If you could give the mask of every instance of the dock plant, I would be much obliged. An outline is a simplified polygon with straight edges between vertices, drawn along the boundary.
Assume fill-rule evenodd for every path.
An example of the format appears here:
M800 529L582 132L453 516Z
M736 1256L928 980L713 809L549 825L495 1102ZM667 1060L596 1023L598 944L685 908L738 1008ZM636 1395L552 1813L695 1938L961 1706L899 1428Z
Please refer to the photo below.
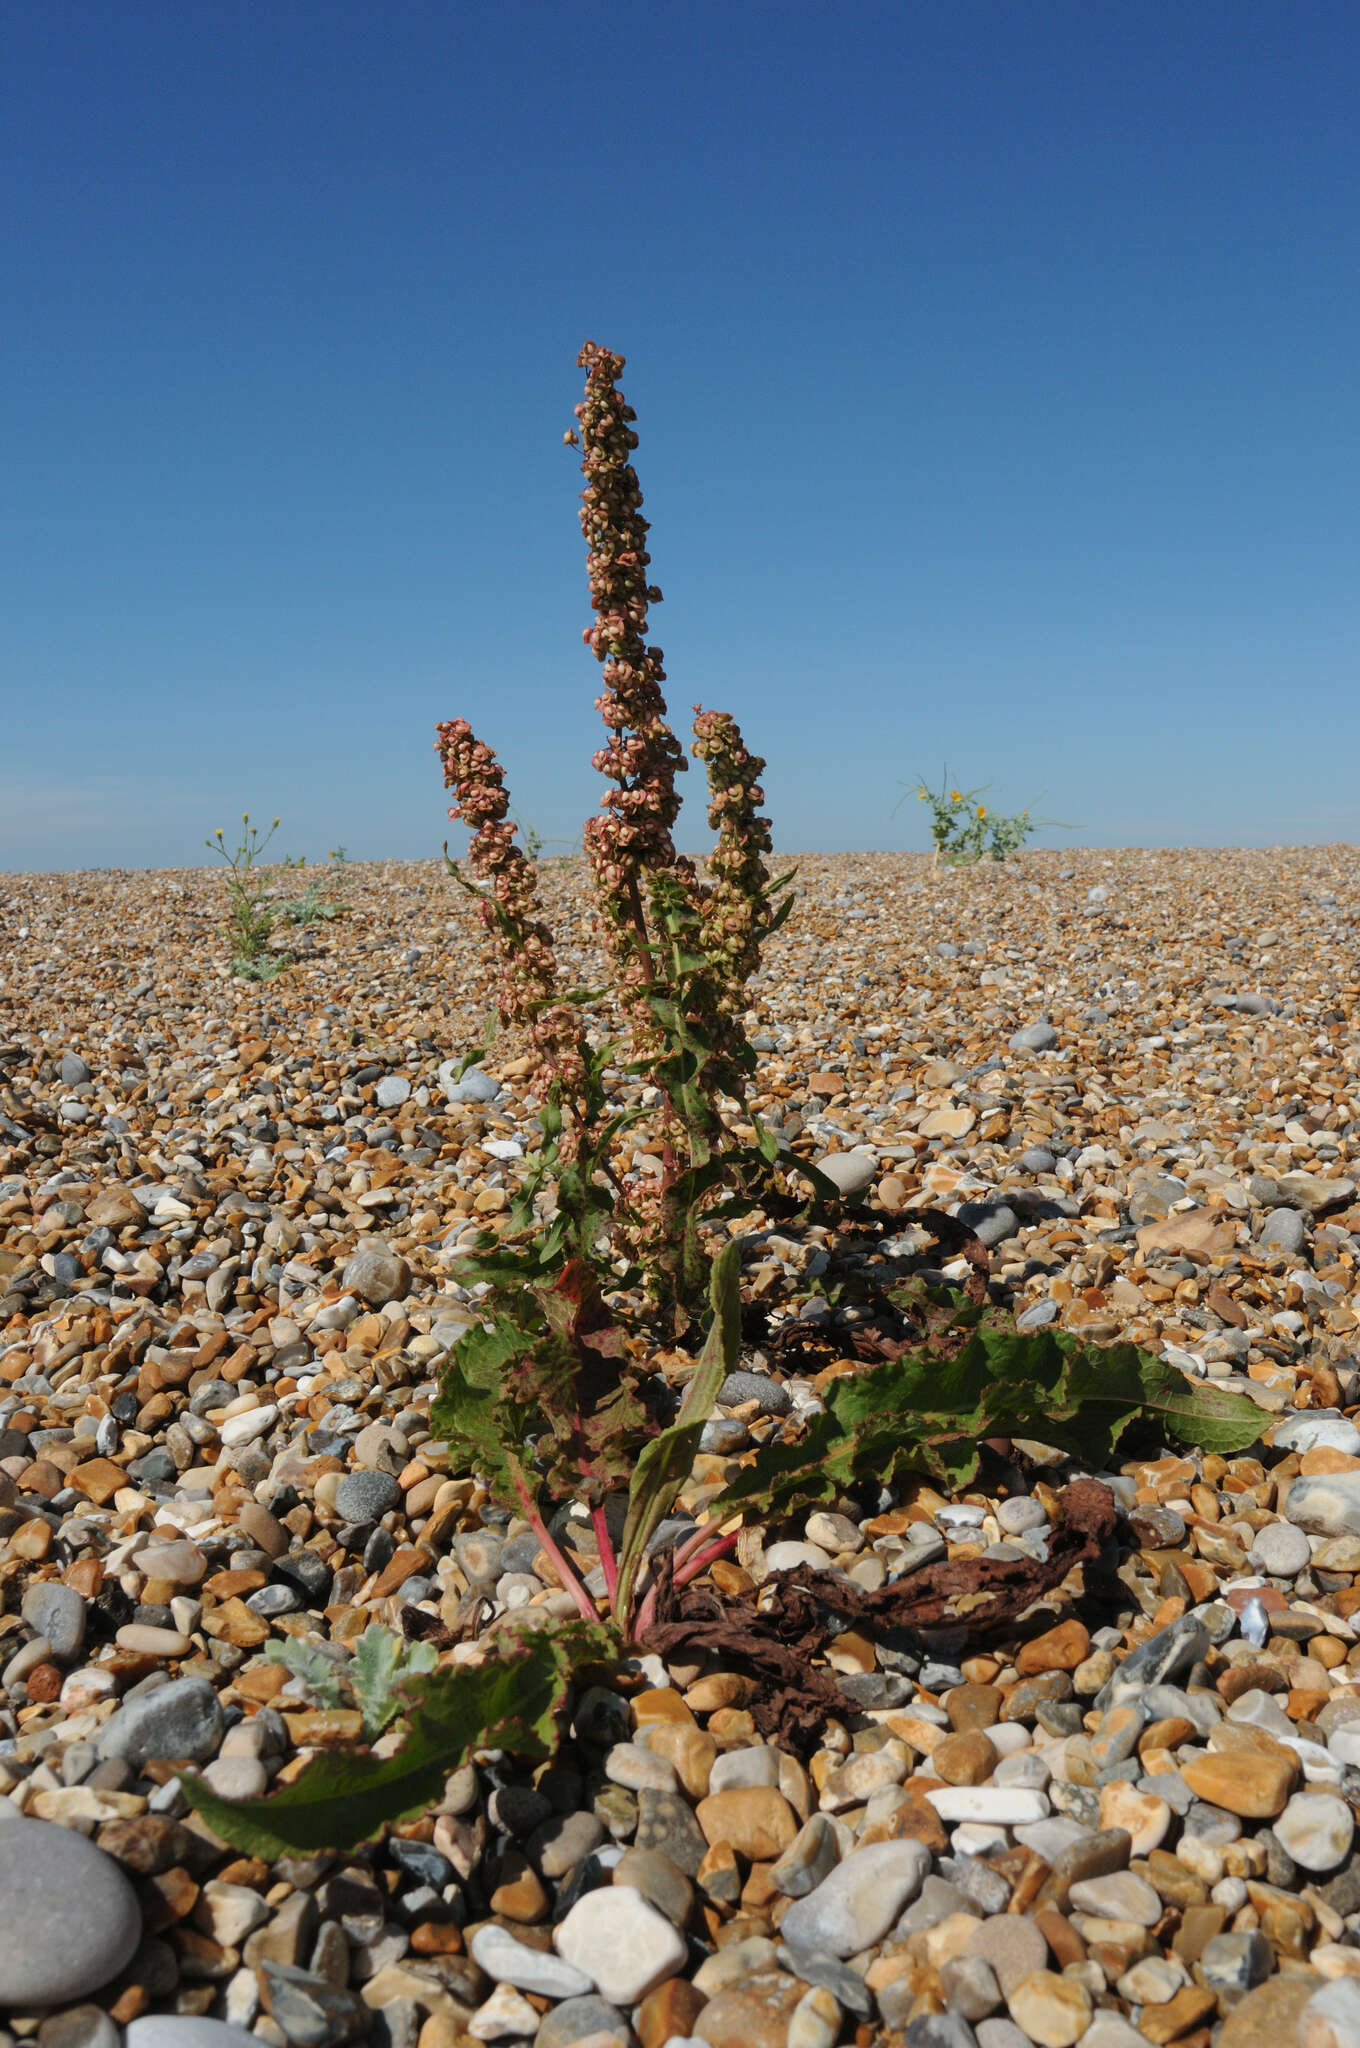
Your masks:
M552 1752L572 1686L588 1671L603 1675L692 1618L666 1619L751 1520L763 1525L917 1471L954 1486L972 1480L988 1440L1035 1437L1100 1466L1137 1421L1224 1453L1255 1441L1261 1416L1250 1399L1194 1384L1131 1345L1102 1351L1063 1331L1020 1332L989 1298L980 1244L969 1294L912 1273L856 1305L883 1342L878 1363L831 1381L819 1406L769 1433L670 1545L662 1525L684 1503L703 1429L741 1353L740 1238L729 1226L761 1204L796 1201L781 1177L792 1167L818 1202L839 1199L813 1166L785 1159L746 1104L755 1058L745 1032L746 986L789 907L788 876L771 879L759 760L728 713L698 711L691 752L705 765L715 846L704 876L673 845L683 751L666 721L661 650L648 642L649 608L656 604L619 356L587 343L585 400L577 408L592 619L584 638L604 670L598 703L608 737L593 759L608 787L584 834L611 981L607 991L565 988L531 850L519 845L498 757L461 717L440 725L436 739L455 818L472 830L465 874L497 960L497 1020L528 1038L541 1135L502 1232L483 1239L457 1271L478 1288L476 1320L447 1354L431 1419L456 1471L477 1473L493 1499L532 1529L565 1613L532 1609L483 1621L475 1592L453 1625L408 1608L414 1635L443 1637L434 1655L367 1631L348 1671L302 1646L269 1653L323 1703L353 1698L367 1749L320 1753L269 1797L227 1801L192 1773L180 1778L186 1797L224 1840L262 1858L352 1845L439 1802L449 1773L487 1749L539 1760ZM1004 1613L1058 1588L1090 1543L1073 1530L1047 1563L959 1566L933 1605L958 1595L961 1621L997 1571L1010 1574ZM795 1595L834 1630L835 1586L777 1574L776 1596ZM892 1626L909 1625L928 1570L873 1596ZM619 1072L638 1082L637 1102L615 1105L608 1083ZM600 1043L586 1020L610 1002L614 1034ZM594 1559L562 1533L584 1514ZM938 1234L968 1237L957 1219L920 1216ZM1113 1525L1114 1507L1098 1486L1101 1528Z

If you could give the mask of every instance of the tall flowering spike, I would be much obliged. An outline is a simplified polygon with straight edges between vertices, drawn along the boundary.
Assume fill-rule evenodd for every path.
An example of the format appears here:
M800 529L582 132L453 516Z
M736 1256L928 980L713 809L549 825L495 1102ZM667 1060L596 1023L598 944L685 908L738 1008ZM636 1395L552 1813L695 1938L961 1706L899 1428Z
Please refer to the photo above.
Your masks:
M766 857L772 849L769 820L758 813L765 796L759 779L767 763L747 750L736 721L727 713L705 711L695 706L693 754L705 764L709 787L708 823L719 835L709 865L713 880L700 905L703 950L711 962L723 1012L731 1017L744 1001L744 983L759 968L761 947L772 925Z
M435 747L443 763L445 786L455 790L457 801L449 808L449 818L466 824L474 831L467 862L474 876L492 885L492 897L480 903L481 919L493 943L499 970L497 1000L501 1021L526 1027L541 1060L534 1083L542 1088L560 1080L567 1097L578 1097L584 1082L585 1056L579 1021L571 1007L558 1002L555 956L551 931L538 915L538 870L515 841L503 771L493 751L475 737L467 720L457 719L437 725Z
M611 738L593 757L593 765L616 784L604 795L601 811L586 824L585 842L603 908L610 947L624 980L634 990L652 978L641 885L646 873L680 868L670 833L680 808L674 777L687 766L681 746L665 721L663 650L647 645L648 606L661 601L661 591L648 582L647 522L641 514L642 495L630 457L639 440L631 425L637 416L616 385L626 359L588 341L577 362L587 373L585 399L575 408L583 451L582 529L588 547L588 580L595 619L582 636L604 667L604 689L596 702Z

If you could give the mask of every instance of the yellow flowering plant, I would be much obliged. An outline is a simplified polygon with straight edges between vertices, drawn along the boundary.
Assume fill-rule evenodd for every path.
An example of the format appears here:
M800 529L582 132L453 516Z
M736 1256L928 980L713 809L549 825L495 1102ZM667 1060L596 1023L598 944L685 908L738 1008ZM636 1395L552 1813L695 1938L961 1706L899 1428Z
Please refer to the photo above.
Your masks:
M936 864L942 859L950 865L971 865L987 857L999 863L1020 850L1039 824L1057 825L1060 821L1034 818L1028 808L1012 815L993 811L977 800L991 785L966 790L951 786L947 766L938 791L932 790L922 777L905 792L930 806L932 839Z

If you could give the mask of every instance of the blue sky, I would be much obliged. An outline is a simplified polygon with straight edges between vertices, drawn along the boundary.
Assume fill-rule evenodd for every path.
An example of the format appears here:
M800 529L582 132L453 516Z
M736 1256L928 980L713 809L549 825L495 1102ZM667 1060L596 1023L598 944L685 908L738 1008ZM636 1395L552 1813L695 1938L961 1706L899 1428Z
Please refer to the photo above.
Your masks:
M521 4L82 4L29 0L1 24L0 868L181 865L242 811L283 817L284 851L406 857L435 853L448 828L431 738L435 719L464 714L505 759L519 814L565 847L599 796L576 456L563 446L587 335L625 353L661 605L653 616L677 726L695 701L733 711L760 753L780 845L824 849L924 845L923 807L892 811L901 783L942 768L1072 822L1077 844L1265 844L1360 838L1358 257L1360 13L1350 4L970 4ZM696 771L683 839L706 840Z

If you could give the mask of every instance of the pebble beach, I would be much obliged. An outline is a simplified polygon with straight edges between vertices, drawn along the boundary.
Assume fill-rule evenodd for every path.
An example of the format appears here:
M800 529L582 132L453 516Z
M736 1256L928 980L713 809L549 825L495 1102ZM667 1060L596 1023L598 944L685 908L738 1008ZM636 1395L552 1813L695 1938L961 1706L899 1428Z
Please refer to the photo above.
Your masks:
M463 1053L482 1040L494 983L474 909L437 862L346 864L343 916L285 934L294 964L264 985L230 977L216 870L0 876L0 2048L231 2048L459 2048L459 2044L911 2048L1357 2048L1360 2031L1360 883L1352 847L1046 852L956 871L916 854L796 855L798 904L750 988L755 1108L791 1156L817 1162L905 1259L914 1211L955 1214L986 1250L988 1287L1020 1324L1132 1344L1257 1403L1260 1441L1230 1458L1163 1443L1091 1474L1033 1441L956 1498L916 1480L743 1535L710 1573L717 1596L742 1599L796 1565L870 1593L942 1560L1044 1558L1068 1482L1091 1476L1114 1498L1114 1536L1026 1625L979 1645L959 1628L918 1644L842 1629L823 1652L846 1704L808 1751L758 1733L751 1677L712 1659L644 1657L575 1701L557 1757L533 1768L492 1752L454 1772L438 1808L363 1850L261 1862L224 1847L179 1790L185 1770L236 1798L288 1782L314 1753L358 1742L359 1713L325 1703L276 1656L295 1637L342 1672L366 1627L466 1636L466 1618L575 1611L531 1529L496 1506L430 1425L440 1362L478 1313L457 1261L505 1213L537 1131L526 1047L506 1035L459 1079ZM830 1379L855 1368L854 1316L822 1283L843 1258L833 1228L742 1221L743 1295L807 1342L753 1346L722 1391L683 1500L682 1540L757 1443L796 1433ZM569 985L602 985L583 863L546 862L543 891ZM588 1516L564 1514L559 1535L589 1575L598 1556Z

